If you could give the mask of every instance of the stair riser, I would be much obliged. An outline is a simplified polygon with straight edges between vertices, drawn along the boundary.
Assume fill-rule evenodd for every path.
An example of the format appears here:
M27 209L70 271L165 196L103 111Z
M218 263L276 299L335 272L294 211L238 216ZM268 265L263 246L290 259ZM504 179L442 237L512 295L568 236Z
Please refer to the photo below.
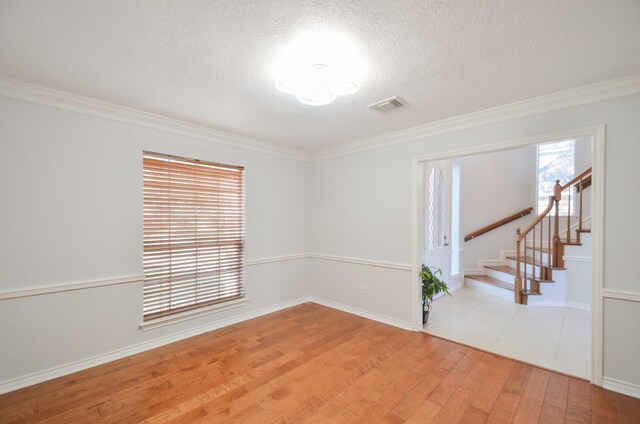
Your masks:
M509 290L508 290L488 284L475 280L465 278L465 286L466 286L485 293L500 297L506 300L510 301L514 301L514 292Z
M545 250L536 250L529 248L525 250L528 257L532 257L534 254L537 260L541 259L540 258L540 253L542 253L542 262L545 263L549 262L549 258L550 256L552 262L553 260L553 256L552 252L551 254ZM524 250L520 253L524 254Z
M543 252L541 263L546 266L553 262L553 255L550 255L550 256ZM505 258L505 261L507 265L515 267L515 259ZM540 256L538 251L536 251L536 253L535 258L536 262L540 262ZM531 261L531 259L532 251L528 251L527 261ZM521 256L521 260L524 261L524 256Z
M516 267L516 260L506 259L505 264L507 266L511 267L515 269ZM526 269L528 274L532 273L532 268L533 270L534 266L528 263ZM536 275L539 275L540 271L540 267L535 265L535 269ZM523 262L521 265L521 269L523 272L525 268Z
M497 279L508 283L513 284L514 278L514 276L510 274L503 272L487 268L484 268L484 274Z
M526 285L528 286L528 290L535 293L541 293L540 287L540 283L533 281L527 281ZM522 283L525 284L525 282Z

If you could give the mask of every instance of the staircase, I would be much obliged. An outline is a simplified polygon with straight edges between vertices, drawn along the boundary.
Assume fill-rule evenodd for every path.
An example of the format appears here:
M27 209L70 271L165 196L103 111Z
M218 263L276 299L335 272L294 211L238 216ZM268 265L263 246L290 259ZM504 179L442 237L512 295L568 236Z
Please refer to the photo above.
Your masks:
M554 195L550 196L547 208L539 215L523 230L518 229L515 236L516 247L514 251L504 252L500 261L485 262L479 274L465 274L465 285L508 299L512 299L517 303L528 305L531 297L542 296L547 286L555 283L554 277L566 269L563 257L568 246L581 246L581 236L591 233L590 228L586 228L583 212L583 191L591 185L591 167L563 186L558 179L554 188ZM564 196L568 197L567 230L560 232L559 202ZM576 223L571 225L571 196L578 200Z
M500 259L489 261L482 261L482 266L479 273L465 273L465 286L469 287L512 301L515 297L516 262L517 258L516 251L503 251ZM527 275L533 274L532 267L536 267L536 275L547 272L551 274L548 279L540 280L538 293L526 293L521 295L526 297L527 305L549 305L549 301L555 301L564 290L564 286L566 279L566 267L555 267L547 263L546 248L542 248L543 256L542 263L538 257L534 260L531 255L534 250L530 246L527 262ZM574 254L569 250L583 244L574 241L570 244L566 244L565 255ZM583 238L591 231L585 228L579 232ZM524 274L524 263L521 263L521 274ZM545 293L549 294L552 299L546 299ZM537 247L535 251L539 254L541 248ZM576 227L572 231L576 232Z

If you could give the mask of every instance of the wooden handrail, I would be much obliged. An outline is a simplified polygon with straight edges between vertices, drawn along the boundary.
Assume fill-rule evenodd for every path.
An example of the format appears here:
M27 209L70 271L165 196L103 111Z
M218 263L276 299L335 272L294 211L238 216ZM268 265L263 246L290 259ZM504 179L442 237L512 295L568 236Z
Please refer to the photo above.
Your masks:
M543 219L547 216L554 206L555 198L554 196L549 196L549 203L547 207L544 211L537 216L529 225L522 230L518 229L516 236L516 241L520 241Z
M502 226L527 215L533 211L533 207L529 207L499 220L478 230L468 234L465 236L464 241L466 242Z
M565 184L561 186L561 190L563 191L568 188L568 187L577 183L582 179L588 175L591 174L592 169L590 166L589 168L571 180Z
M579 182L574 185L575 188L577 193L580 193L580 191L586 189L590 187L592 183L592 179L591 175L588 175L588 176L584 178L582 182Z

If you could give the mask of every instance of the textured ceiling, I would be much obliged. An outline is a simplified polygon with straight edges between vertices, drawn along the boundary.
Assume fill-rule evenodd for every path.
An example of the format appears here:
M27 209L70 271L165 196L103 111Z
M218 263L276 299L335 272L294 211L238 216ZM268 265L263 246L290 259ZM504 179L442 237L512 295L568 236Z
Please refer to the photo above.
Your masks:
M0 0L0 76L37 84L287 146L313 151L511 102L640 72L640 0L484 0L436 1L212 0L75 0ZM358 42L369 71L360 91L322 107L305 106L275 88L270 66L280 47L302 30L319 28L339 30ZM365 107L370 104L399 94L410 106L385 115Z

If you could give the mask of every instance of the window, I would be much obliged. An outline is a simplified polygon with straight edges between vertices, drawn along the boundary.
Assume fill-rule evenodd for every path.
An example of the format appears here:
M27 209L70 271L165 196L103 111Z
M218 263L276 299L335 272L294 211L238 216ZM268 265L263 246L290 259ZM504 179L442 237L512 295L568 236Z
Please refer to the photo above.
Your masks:
M540 213L548 206L548 197L554 195L555 180L560 180L560 184L564 184L571 180L575 175L575 140L569 140L560 142L546 144L537 146L537 212ZM559 214L567 216L569 207L569 199L564 195L559 204ZM574 205L571 205L571 210L575 210Z
M445 231L445 191L445 185L444 176L440 168L432 168L429 178L428 223L429 227L428 236L428 242L429 250L444 247Z
M143 314L146 321L209 306L243 297L244 199L244 189L243 168L148 152L144 152L143 159L144 177L144 249L143 260L145 276L143 294Z

